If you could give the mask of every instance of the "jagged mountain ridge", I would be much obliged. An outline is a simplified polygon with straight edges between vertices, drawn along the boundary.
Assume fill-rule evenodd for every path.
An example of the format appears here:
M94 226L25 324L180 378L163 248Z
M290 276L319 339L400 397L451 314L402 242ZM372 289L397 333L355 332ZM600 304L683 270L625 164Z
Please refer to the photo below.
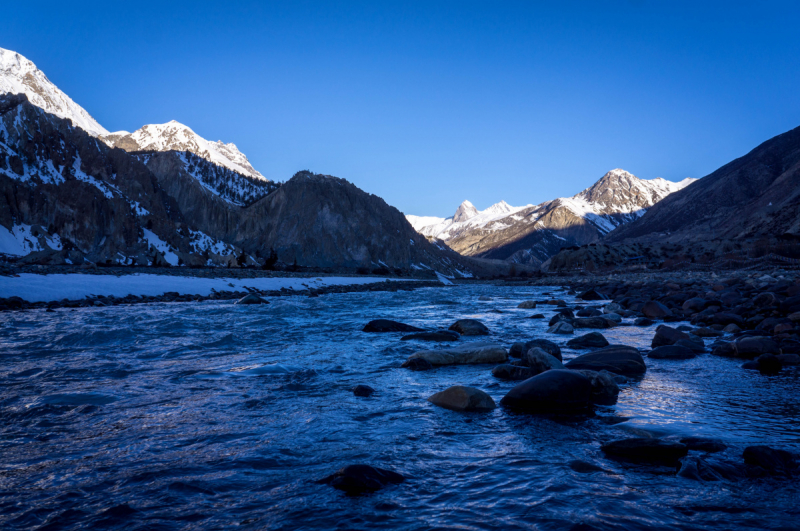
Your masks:
M561 248L595 242L613 230L642 216L647 209L668 195L691 184L695 179L688 179L675 183L662 179L642 180L621 169L616 169L607 173L593 185L572 197L560 198L535 205L519 208L508 214L495 217L482 224L452 233L440 232L449 246L461 254L531 264L539 264L558 252ZM437 237L429 227L418 229L424 234Z
M30 102L46 111L59 117L71 120L74 125L96 136L109 134L104 128L85 110L54 85L34 63L16 52L0 48L0 93L19 94L25 94Z
M467 232L481 228L494 221L501 219L530 206L522 207L513 207L504 201L494 204L482 211L478 211L470 201L466 200L460 204L452 218L427 217L410 215L405 216L413 227L424 236L447 241Z

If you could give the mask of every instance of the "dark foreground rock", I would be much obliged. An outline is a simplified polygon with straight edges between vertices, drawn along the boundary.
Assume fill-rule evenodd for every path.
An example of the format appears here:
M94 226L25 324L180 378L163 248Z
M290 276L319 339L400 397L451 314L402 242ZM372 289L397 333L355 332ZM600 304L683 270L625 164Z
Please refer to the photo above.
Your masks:
M614 374L604 370L599 372L586 370L579 371L588 378L592 386L591 397L592 404L600 405L604 405L608 406L616 404L617 402L620 389L614 377Z
M496 408L494 400L485 392L476 388L457 385L435 394L428 398L428 401L437 406L454 411L470 411L481 412L490 411Z
M385 319L372 320L363 328L362 332L421 332L425 330L419 328L399 322Z
M515 381L520 380L525 380L536 375L536 374L531 368L522 366L507 364L500 364L492 370L492 375L498 379Z
M745 476L740 466L739 466L716 459L711 459L707 457L688 457L683 459L680 469L677 474L678 477L699 481L720 481L725 480L732 481L740 479Z
M652 350L647 354L648 358L661 359L682 360L695 358L697 354L687 347L676 345L667 345L665 346L658 347Z
M317 482L325 485L326 484L343 491L351 495L355 495L372 492L376 491L388 485L401 483L406 479L400 474L387 470L374 467L367 465L358 464L356 465L349 465L339 470L335 473Z
M600 447L606 455L617 460L639 463L655 464L673 466L677 464L680 459L688 454L688 448L685 444L665 441L654 438L632 438L613 441Z
M548 414L559 413L569 414L582 413L588 411L591 405L592 386L588 378L576 371L562 370L549 370L525 381L512 388L501 401L501 405L508 408L527 412Z
M657 327L655 335L651 343L651 348L656 348L662 346L672 345L681 340L691 341L691 337L687 333L678 330L666 325L661 325Z
M763 469L767 473L771 475L786 476L790 476L797 472L798 466L795 456L789 452L761 445L747 447L742 454L746 464Z
M598 372L604 370L625 376L637 376L646 373L646 366L642 357L636 348L622 345L612 345L607 347L582 355L564 364L568 369L579 370L589 370Z
M437 330L439 331L427 332L421 332L408 335L401 337L401 340L405 341L412 340L417 340L441 342L450 341L456 341L460 339L460 334L457 332L449 330Z
M690 450L697 451L701 451L710 453L714 453L722 451L726 449L727 445L720 441L715 439L699 437L685 437L680 440L680 442L686 445Z
M530 368L534 375L550 370L564 369L562 362L544 350L538 347L533 347L526 352L521 361Z
M591 332L590 333L574 338L567 342L568 347L577 349L584 348L602 348L607 346L610 344L600 332Z
M536 339L523 343L521 342L513 344L510 350L509 355L513 357L521 358L532 348L540 348L548 353L560 361L563 361L561 350L557 344L549 340L543 339Z
M457 332L462 335L466 336L489 335L489 329L484 324L477 320L471 319L463 319L457 321L449 327L449 330Z

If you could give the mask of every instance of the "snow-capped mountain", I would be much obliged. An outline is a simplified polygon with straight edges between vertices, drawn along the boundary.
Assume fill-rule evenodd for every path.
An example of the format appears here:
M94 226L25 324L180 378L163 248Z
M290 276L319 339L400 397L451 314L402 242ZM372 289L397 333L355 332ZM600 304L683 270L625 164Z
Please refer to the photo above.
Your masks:
M689 178L677 183L658 178L650 180L640 179L621 169L616 169L607 173L591 187L575 195L524 207L511 207L503 201L482 212L477 212L467 200L462 204L453 218L407 217L416 230L426 236L443 240L460 254L528 263L542 262L564 247L593 243L611 231L640 217L653 205L672 193L687 186L696 180ZM457 216L463 221L454 221Z
M190 152L213 163L231 170L245 176L266 181L265 177L253 168L246 156L232 143L225 143L221 141L209 141L196 134L191 128L173 120L164 124L154 124L146 125L132 133L122 131L104 135L101 139L111 147L118 147L127 151L173 151Z
M531 207L531 205L520 207L513 207L504 201L494 204L482 211L478 211L471 202L466 200L460 204L452 218L407 215L406 217L415 230L427 237L440 239L447 241L467 232L485 227L488 223L504 218L521 210Z
M89 115L89 113L59 89L29 60L15 52L0 48L0 93L26 94L31 104L59 117L69 119L76 126L95 136L107 135L108 131Z

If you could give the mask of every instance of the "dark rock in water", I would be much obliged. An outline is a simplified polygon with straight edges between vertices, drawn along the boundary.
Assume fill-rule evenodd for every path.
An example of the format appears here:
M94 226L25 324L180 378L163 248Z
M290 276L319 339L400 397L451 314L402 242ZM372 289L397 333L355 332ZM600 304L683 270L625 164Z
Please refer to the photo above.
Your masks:
M733 357L751 359L756 358L763 354L780 354L780 350L777 344L772 339L764 337L746 337L739 338L734 341L720 344L712 350L712 354L724 357Z
M573 320L562 314L558 313L557 312L549 321L547 325L551 327L560 322L567 322L569 323Z
M545 316L542 314L534 314L527 318L534 319L543 319Z
M651 319L647 318L637 318L634 322L635 327L636 326L649 326L655 324L655 323L656 322Z
M702 328L697 328L690 331L690 335L692 335L703 338L712 337L719 337L724 335L724 333L720 331L711 329L712 328L700 327Z
M526 352L522 359L522 360L532 371L534 375L550 370L559 369L564 369L562 362L544 350L538 347L533 347Z
M469 342L456 347L436 350L423 350L413 353L401 367L407 367L411 360L421 358L425 359L435 366L469 364L494 363L506 363L508 356L506 349L497 344L485 342Z
M604 329L613 327L616 323L611 319L604 317L589 317L585 318L575 318L572 323L574 328L585 328Z
M609 298L601 293L593 289L584 292L577 297L581 299L586 301L590 301L605 300Z
M567 335L573 334L574 330L572 325L565 321L560 321L550 327L547 331L549 333Z
M535 375L535 373L528 367L526 367L508 364L500 364L492 370L492 375L497 378L505 380L525 380Z
M589 379L592 386L591 400L593 404L610 406L617 403L619 392L620 391L614 374L604 370L599 372L587 370L578 371Z
M659 347L652 350L648 353L648 358L659 359L686 360L685 359L693 359L697 355L691 350L683 346L675 345L667 345Z
M537 307L537 303L534 301L528 300L530 301L524 301L517 306L517 308L524 309L532 309Z
M524 342L516 342L510 347L509 352L509 357L521 358L527 350Z
M741 368L748 370L761 370L757 361L749 361L742 364Z
M685 340L690 341L691 339L687 333L680 331L666 325L661 325L656 328L656 333L651 343L651 347L654 348L667 345L672 345L681 340Z
M421 332L425 330L409 325L395 321L383 319L380 319L371 321L363 328L362 332Z
M689 349L696 354L705 352L706 348L704 343L701 339L693 337L692 335L693 339L689 340L680 340L675 343L674 346L680 346Z
M607 472L606 470L594 464L583 461L577 460L573 460L568 463L569 468L576 472L580 473L584 473Z
M567 342L567 346L571 348L602 348L607 346L610 344L600 332L591 332L590 333L574 338Z
M369 397L376 391L371 387L363 384L359 384L353 388L353 394L358 397Z
M645 317L653 319L662 319L668 316L672 316L671 310L666 306L660 302L651 300L646 302L642 307L641 312Z
M510 390L501 401L501 405L508 408L534 413L542 413L546 414L555 413L581 413L589 410L591 403L591 384L588 378L576 371L562 370L549 370L522 382Z
M767 446L760 445L747 447L744 451L743 455L745 463L752 466L757 466L764 470L771 475L791 476L798 468L795 456L786 451L772 448Z
M776 374L780 372L782 368L782 365L779 359L773 354L764 354L759 356L757 360L759 371L765 374Z
M700 481L711 481L734 480L741 479L744 475L741 470L732 464L723 462L716 459L710 459L703 457L687 457L682 461L680 469L677 474L678 477Z
M685 437L680 440L681 443L686 445L690 451L702 451L710 453L720 452L726 449L727 445L718 440L714 439L699 437Z
M402 366L409 369L413 371L424 371L431 370L435 367L427 360L423 358L414 358L404 362Z
M688 448L685 444L665 441L654 438L632 438L630 439L616 440L602 446L601 450L614 459L638 463L643 463L669 465L676 465L679 459L688 454Z
M256 304L269 304L267 301L256 295L251 293L236 301L235 304L247 305Z
M549 340L543 339L535 339L524 343L516 343L511 347L510 356L523 358L525 353L532 348L538 347L550 354L561 362L562 360L561 348L555 343Z
M459 320L449 327L449 330L454 331L466 336L487 335L489 334L489 330L482 322L472 319L463 319Z
M428 401L437 406L454 411L470 411L481 412L490 411L496 408L496 404L488 394L476 388L457 385L435 394L428 398Z
M713 320L713 324L718 324L724 326L734 324L741 328L743 328L745 325L744 319L740 316L733 313L721 312L714 315Z
M694 297L696 298L691 298L683 302L682 307L683 310L691 312L699 312L705 309L707 303L706 299L700 298Z
M440 330L432 332L421 332L408 335L401 337L401 340L405 341L410 340L418 340L442 342L445 341L457 341L461 337L459 333L449 330Z
M327 484L348 494L353 495L372 492L376 491L388 485L402 483L405 479L402 475L395 472L366 465L348 465L330 476L318 481L318 483Z
M600 371L605 370L617 374L621 374L625 376L637 376L646 373L646 366L642 357L636 348L622 345L610 345L610 346L582 355L564 364L568 369Z
M782 366L795 366L800 365L800 355L792 353L788 354L781 354L777 356L778 361L780 362Z

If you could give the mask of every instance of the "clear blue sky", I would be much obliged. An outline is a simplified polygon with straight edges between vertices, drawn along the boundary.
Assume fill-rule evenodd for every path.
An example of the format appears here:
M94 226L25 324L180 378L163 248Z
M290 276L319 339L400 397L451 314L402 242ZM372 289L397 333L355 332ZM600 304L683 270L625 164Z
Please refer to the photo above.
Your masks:
M464 198L483 208L502 199L517 206L577 193L612 168L621 167L640 177L678 180L707 174L773 136L800 125L800 2L554 1L550 2L386 1L363 2L185 2L18 2L0 16L0 46L23 53L109 130L134 130L145 124L179 120L207 139L235 142L265 176L282 182L302 168L343 177L409 214L449 216Z

